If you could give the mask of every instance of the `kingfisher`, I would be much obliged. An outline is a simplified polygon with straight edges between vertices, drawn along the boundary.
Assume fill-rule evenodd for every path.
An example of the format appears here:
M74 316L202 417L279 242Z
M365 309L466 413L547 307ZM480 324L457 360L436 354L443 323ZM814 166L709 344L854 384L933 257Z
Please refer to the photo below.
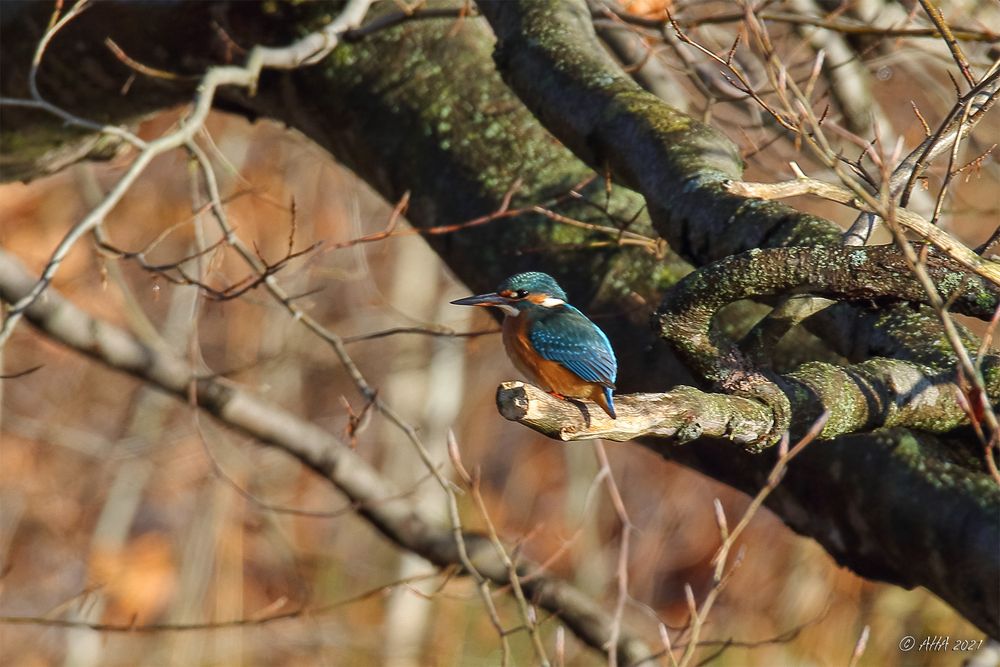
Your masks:
M456 305L491 307L499 308L504 314L502 334L506 352L516 368L534 383L560 398L586 399L597 403L612 419L616 418L613 394L617 373L617 361L609 340L602 330L579 310L568 304L566 294L550 275L539 272L527 272L514 275L502 281L495 292L462 298L451 302Z

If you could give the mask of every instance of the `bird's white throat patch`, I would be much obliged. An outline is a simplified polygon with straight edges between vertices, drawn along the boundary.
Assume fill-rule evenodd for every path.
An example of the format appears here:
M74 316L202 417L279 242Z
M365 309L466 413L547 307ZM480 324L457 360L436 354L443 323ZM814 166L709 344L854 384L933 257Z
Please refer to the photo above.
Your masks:
M496 304L505 314L513 317L517 317L520 313L518 309L512 306L505 304Z
M563 300L551 296L546 298L539 304L545 307L550 308L566 304Z

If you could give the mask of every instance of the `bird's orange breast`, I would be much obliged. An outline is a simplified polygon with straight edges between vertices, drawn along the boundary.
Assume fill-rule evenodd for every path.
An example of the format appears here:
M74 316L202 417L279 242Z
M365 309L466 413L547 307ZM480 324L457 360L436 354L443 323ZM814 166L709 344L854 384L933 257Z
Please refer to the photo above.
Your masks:
M506 316L503 326L503 340L508 355L516 368L531 381L547 391L554 392L567 397L586 399L599 402L603 399L603 385L586 381L557 362L546 359L537 353L531 344L528 335L528 318L524 315L515 317Z

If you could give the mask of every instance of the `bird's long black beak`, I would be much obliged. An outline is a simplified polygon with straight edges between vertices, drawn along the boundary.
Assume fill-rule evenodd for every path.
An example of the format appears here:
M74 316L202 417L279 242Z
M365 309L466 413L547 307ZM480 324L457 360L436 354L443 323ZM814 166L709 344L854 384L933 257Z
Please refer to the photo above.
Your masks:
M478 306L499 306L508 302L497 293L484 294L466 297L450 302L452 305Z

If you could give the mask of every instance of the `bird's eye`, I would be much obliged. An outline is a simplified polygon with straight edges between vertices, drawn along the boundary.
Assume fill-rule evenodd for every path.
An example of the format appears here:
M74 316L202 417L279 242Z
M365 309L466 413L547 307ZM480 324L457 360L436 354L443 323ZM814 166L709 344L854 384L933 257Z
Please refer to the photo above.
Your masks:
M515 297L519 299L522 299L528 296L529 293L528 290L522 289L521 290L517 290L515 293Z

